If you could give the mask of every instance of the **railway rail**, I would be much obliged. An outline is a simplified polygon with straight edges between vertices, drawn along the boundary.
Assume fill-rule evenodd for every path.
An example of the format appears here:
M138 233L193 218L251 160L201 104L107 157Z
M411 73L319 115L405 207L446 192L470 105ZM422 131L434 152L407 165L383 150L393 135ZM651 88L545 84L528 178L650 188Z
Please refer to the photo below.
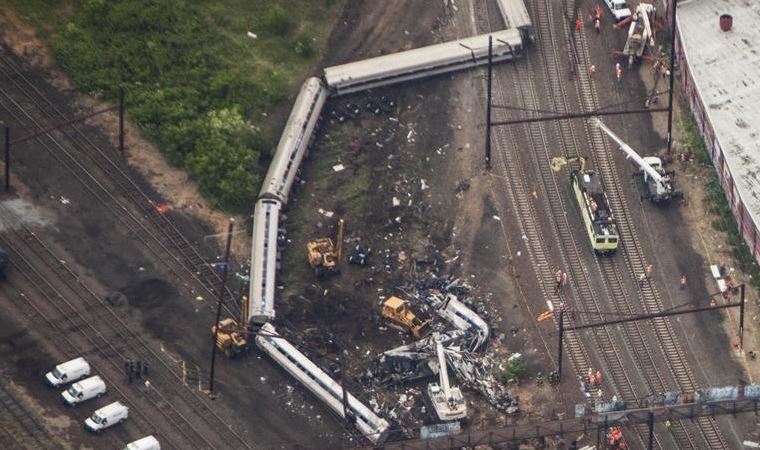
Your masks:
M621 243L624 265L614 258L601 263L606 274L615 274L615 278L619 278L624 268L632 279L646 271L647 260L626 203L623 199L622 184L618 178L613 155L613 150L600 130L585 123L584 128L592 147L597 150L594 154L596 165L599 169L621 234ZM652 321L658 344L665 356L668 367L680 390L689 392L697 389L693 373L686 358L681 344L678 340L669 320L664 317ZM725 449L729 448L714 418L703 417L695 420L708 448L715 449ZM600 104L591 80L580 71L580 88L577 93L579 103L584 111L598 110ZM650 313L664 310L664 306L658 290L652 282L642 284L640 291L640 300L645 311ZM588 67L590 63L585 29L578 36L578 56L584 67ZM679 442L688 442L695 448L704 448L704 443L694 441L694 436L689 433L683 433ZM654 366L651 371L657 371Z
M5 449L52 450L59 448L59 444L40 423L40 417L33 413L13 392L9 384L10 380L4 375L0 373L0 409L2 413L0 417L0 443Z
M0 243L10 254L14 273L26 279L27 288L17 287L21 301L15 304L33 319L42 318L50 329L60 331L54 334L65 341L70 349L64 353L92 355L101 360L96 366L109 385L132 409L132 416L142 417L144 431L152 430L156 424L145 411L158 411L183 438L172 446L179 449L188 448L208 449L223 448L250 448L248 441L230 427L227 421L202 400L199 393L183 383L181 377L162 356L146 344L140 335L132 328L103 300L96 294L32 231L20 225L20 221L6 206L0 206L4 228L14 231L0 235ZM140 395L120 389L116 380L124 376L121 363L129 359L139 359L150 364L152 385L148 391ZM161 435L170 440L170 431ZM192 421L190 417L202 419Z
M543 203L547 215L554 218L556 228L552 227L555 239L565 248L562 253L563 265L570 273L574 274L572 288L583 303L586 310L602 311L601 303L591 286L576 240L571 238L574 234L568 221L559 188L552 173L545 169L551 159L548 131L546 124L533 124L524 128L528 144L532 151L527 153L533 156L532 165L540 168L538 173L549 200ZM533 56L527 54L525 65L517 64L507 70L511 73L509 80L503 80L507 86L517 86L516 91L521 98L522 106L531 109L539 109L537 92L528 72L535 73L537 69L531 61ZM619 397L636 403L639 399L622 361L616 352L602 352L608 378L614 381ZM578 365L576 355L584 351L580 347L580 340L567 344L568 352L576 372L582 375L591 364L587 361ZM501 151L502 156L507 157L507 166L511 169L508 177L512 180L524 179L517 155L511 156L509 151ZM618 348L613 343L613 336L608 329L597 330L594 337L599 346L606 349ZM556 303L569 300L556 295L548 296L546 285L553 286L553 275L547 266L542 268L544 283L545 298L551 298ZM496 96L503 105L508 101L503 85L497 77L495 86ZM501 142L508 131L504 128L495 130L496 141ZM528 197L522 206L517 207L517 211L527 211L534 207ZM529 190L524 185L515 188L527 198ZM518 148L513 142L510 146L499 145L499 149ZM640 430L639 439L643 447L642 437L647 430ZM542 42L539 35L539 47Z
M155 202L133 179L116 155L101 148L81 129L81 125L72 124L69 131L64 129L34 138L48 151L104 206L109 209L148 250L166 263L166 267L180 280L196 280L197 288L204 290L207 298L216 298L221 282L221 276L181 231L171 218L159 211ZM67 116L51 100L47 98L0 48L0 77L11 82L0 85L0 98L6 98L0 104L20 125L28 124L31 129L43 129L46 125L38 117L53 121L69 120ZM239 307L232 309L227 305L238 303L228 288L225 294L225 307L228 313L234 316L239 315ZM16 87L14 92L23 94L23 99L11 92L10 86ZM208 309L213 310L212 302L206 302Z
M567 219L562 201L553 176L545 169L540 171L544 187L549 195L550 217L554 218L565 253L572 256L571 271L576 275L573 279L575 289L584 309L600 311L599 303L590 288L585 269ZM544 64L544 75L549 82L551 93L550 98L555 99L554 110L567 112L570 108L560 71L563 66L557 50L563 37L556 34L551 16L551 5L545 0L532 5L536 22L539 50L548 64ZM668 390L653 359L641 324L628 324L623 330L637 366L652 392L662 392ZM612 259L596 260L597 268L612 291L612 295L607 295L613 300L617 310L627 314L633 311L630 299L619 271ZM529 74L519 64L507 70L521 72L510 81L510 86L518 85L518 93L523 93L523 106L532 109L539 109L533 82L527 82ZM684 370L682 353L673 334L657 333L666 350L665 356L675 362L674 378L690 376L690 371ZM608 361L608 368L611 372L623 399L637 401L632 386L623 372L623 364ZM526 127L527 140L531 145L537 142L543 144L544 164L553 156L546 153L549 146L543 124ZM561 140L577 152L580 147L577 133L569 122L562 121L556 125ZM671 429L673 437L681 448L698 448L692 437L679 422ZM711 448L721 448L720 439L713 437L710 428L705 436ZM634 273L644 273L644 259L640 257L636 268L628 262ZM617 182L617 204L613 203L613 212L620 209L621 198ZM633 236L626 220L622 232L626 236ZM532 206L524 201L516 204L518 210ZM497 142L504 139L500 128L495 134ZM496 96L504 96L497 79ZM603 174L615 166L598 166ZM601 334L601 341L611 342L611 337ZM582 84L579 96L591 87ZM639 432L639 442L646 431L644 426ZM568 351L575 353L574 344L568 344ZM526 55L526 64L531 66L531 55ZM524 193L528 190L523 186L516 188ZM595 148L601 148L596 141L591 140ZM516 173L509 177L513 180L521 175ZM565 35L569 36L569 29L565 23ZM540 167L542 163L539 158L535 163ZM507 165L512 166L515 161L508 161ZM581 76L582 80L588 83L588 79ZM603 348L608 348L604 343L600 343ZM580 48L588 48L581 43ZM598 332L594 338L600 339Z

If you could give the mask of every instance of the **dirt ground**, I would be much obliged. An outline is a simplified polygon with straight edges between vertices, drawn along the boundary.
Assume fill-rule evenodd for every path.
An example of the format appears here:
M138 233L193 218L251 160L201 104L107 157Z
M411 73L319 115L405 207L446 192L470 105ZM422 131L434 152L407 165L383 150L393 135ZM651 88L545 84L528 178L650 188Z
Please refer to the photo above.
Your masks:
M465 180L473 175L459 169L450 154L465 162L475 145L453 143L452 132L467 122L462 118L446 127L446 108L458 99L437 93L447 82L444 77L437 86L420 83L400 93L392 89L376 93L389 95L398 103L394 112L378 117L364 110L362 122L325 127L310 161L319 165L338 155L349 168L333 177L336 182L350 180L351 173L359 173L359 182L342 187L307 183L303 192L296 195L287 222L294 248L286 252L286 268L283 283L287 286L279 315L288 327L308 333L308 325L325 323L325 309L345 307L349 312L329 320L342 340L356 340L366 328L368 346L381 341L381 350L404 341L396 331L382 330L366 319L376 315L379 286L388 286L403 278L412 260L427 258L435 261L441 274L454 273L459 251L448 242L455 229L465 192L457 199L453 180ZM39 225L77 273L86 274L94 289L105 294L119 292L129 300L121 305L124 314L133 317L146 336L175 357L178 363L190 368L190 383L203 382L209 317L204 307L197 304L187 284L158 267L148 252L131 244L132 239L71 177L37 146L20 146L15 176L26 189L17 189L53 220L53 224ZM263 357L254 355L243 361L221 361L217 379L220 408L231 413L238 410L258 411L247 415L242 426L263 447L298 443L308 447L319 441L330 447L341 433L324 408L293 385L292 381ZM346 214L350 238L363 237L375 250L374 261L386 260L393 265L389 273L382 268L374 287L353 288L353 282L366 279L372 269L347 269L341 278L325 281L332 291L330 304L307 291L316 309L300 308L289 278L312 276L305 268L298 228L290 229L301 213L304 223L316 224L313 210L307 201L311 188L316 196L343 188L345 193L338 198L349 200L342 208L328 200L315 206ZM448 26L448 11L419 4L412 11L405 1L393 5L357 2L348 6L330 42L329 64L417 46L451 37L459 31ZM225 215L206 216L198 211L208 211L182 173L167 167L150 145L139 140L133 129L128 128L127 148L135 179L146 178L142 186L158 200L172 204L171 216L211 260L218 258L218 250L205 238ZM32 33L10 15L3 14L3 41L24 57L24 67L47 96L73 116L98 105L93 100L78 96L51 63L48 54ZM34 380L65 356L39 339L29 360L9 361L8 373L37 398L51 398ZM105 148L114 148L114 117L104 117L84 128ZM77 418L64 409L62 425L54 433L75 445L82 445ZM346 143L359 137L361 145L353 155L343 154ZM391 186L404 205L392 211L392 194L382 192ZM59 417L61 410L44 406L45 416ZM248 243L238 238L240 253L247 254ZM407 265L398 263L400 250L406 252ZM306 166L304 179L311 180L312 166ZM287 431L295 427L302 431L297 436ZM302 235L313 235L316 230L303 230ZM455 259L447 268L440 262ZM361 104L361 98L345 99ZM202 330L197 333L185 333L189 329ZM429 186L422 191L422 178Z
M561 390L533 386L533 375L553 369L553 334L534 322L544 300L530 295L533 274L521 273L515 262L519 237L508 218L497 217L492 186L501 180L485 173L482 161L483 138L482 70L331 99L324 110L322 127L282 221L287 232L282 269L278 276L278 326L295 332L294 339L308 343L308 353L329 370L335 368L335 358L343 355L348 361L349 388L365 400L377 400L386 411L393 411L404 428L422 425L425 381L397 387L388 391L368 390L365 375L377 353L412 340L379 320L379 303L390 294L409 298L415 282L432 274L458 277L473 287L468 297L493 328L491 347L504 355L515 351L529 356L529 377L508 389L520 398L524 420L552 417L555 407L566 412L581 398L575 387L565 384ZM32 148L19 162L17 176L29 189L28 199L56 219L44 228L52 241L67 251L72 264L104 293L119 291L129 299L123 312L136 311L146 335L192 367L206 367L207 330L212 319L206 309L196 304L185 283L156 266L151 255L130 243L131 238L51 161L42 164ZM231 414L246 410L241 426L262 448L291 444L328 448L345 441L338 423L327 410L264 357L255 353L243 360L219 362L220 408ZM323 62L325 66L474 34L469 2L456 2L457 12L440 3L394 1L349 3L336 25ZM711 217L702 210L700 175L710 168L676 164L681 188L686 191L690 207L656 217L648 208L641 216L659 230L673 222L682 224L677 241L656 230L652 240L673 249L669 258L656 263L659 276L666 285L680 270L688 271L695 295L715 289L709 275L709 262L733 266L725 250L725 238L710 228ZM172 205L173 216L213 260L220 252L203 237L223 230L228 217L210 209L183 173L168 166L150 144L139 139L137 132L129 126L126 143L135 178L145 178L145 188ZM0 15L3 42L23 57L48 94L75 115L98 104L74 93L31 32L6 12ZM332 236L339 216L347 221L345 255L350 255L357 243L374 250L368 267L343 264L340 276L317 280L305 262L304 243L312 237ZM50 398L33 380L63 356L31 331L29 352L18 352L7 336L0 343L8 356L1 368L34 398ZM722 352L748 371L749 382L760 378L760 364L734 352L726 335L734 336L736 314L728 313L726 320L680 323L685 335L692 336L694 327L707 325L717 338L707 348ZM40 403L54 436L79 446L77 417ZM515 420L493 412L479 394L466 390L474 427ZM721 358L711 362L696 350L692 351L713 384L732 384L735 369L720 370ZM102 116L87 130L113 149L115 116ZM361 118L339 123L329 112L350 102L361 107ZM386 96L396 104L378 116L364 108L368 99ZM238 259L245 260L250 245L246 233L235 240ZM760 335L748 324L744 349L758 348ZM756 295L751 293L750 324L757 323ZM606 55L611 41L606 38L597 55ZM72 200L70 206L59 203L61 194ZM655 119L654 128L662 130L661 119ZM339 164L346 168L337 172L332 167Z

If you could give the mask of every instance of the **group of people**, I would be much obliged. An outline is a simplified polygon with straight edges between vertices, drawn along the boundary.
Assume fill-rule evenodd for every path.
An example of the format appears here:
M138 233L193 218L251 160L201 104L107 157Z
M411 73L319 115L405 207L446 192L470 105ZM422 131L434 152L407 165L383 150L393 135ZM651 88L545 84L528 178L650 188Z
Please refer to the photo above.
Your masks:
M557 269L555 273L555 293L558 293L560 289L568 284L568 277L567 273L562 271L561 269Z
M149 370L148 365L140 360L134 361L130 359L130 360L125 361L124 365L125 373L130 384L133 380L138 379L147 378Z
M600 370L595 370L590 367L587 372L586 376L578 376L580 387L586 398L591 398L594 393L597 398L601 398L603 394L601 387L603 378Z

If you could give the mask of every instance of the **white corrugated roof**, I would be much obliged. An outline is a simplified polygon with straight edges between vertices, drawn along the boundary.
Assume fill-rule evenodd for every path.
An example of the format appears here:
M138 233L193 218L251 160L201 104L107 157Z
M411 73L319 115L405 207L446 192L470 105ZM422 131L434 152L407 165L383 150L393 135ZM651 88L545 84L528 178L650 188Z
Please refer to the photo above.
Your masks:
M689 0L678 3L678 24L685 53L697 89L705 107L705 112L712 124L718 142L723 151L741 197L756 224L760 224L760 122L760 0ZM726 13L733 15L733 29L724 33L719 26L719 16Z

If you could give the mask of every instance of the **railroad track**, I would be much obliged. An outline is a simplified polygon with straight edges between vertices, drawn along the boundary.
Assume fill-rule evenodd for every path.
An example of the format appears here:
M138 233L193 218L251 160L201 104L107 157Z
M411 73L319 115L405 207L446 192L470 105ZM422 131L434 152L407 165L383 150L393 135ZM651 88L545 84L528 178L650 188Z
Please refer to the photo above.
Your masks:
M159 259L165 262L165 266L180 280L194 280L199 288L204 291L207 299L216 298L221 284L221 276L167 215L160 212L153 200L133 179L122 162L93 142L87 134L81 130L79 125L70 125L71 132L63 129L34 138L47 150L105 207L116 217L120 218L131 234ZM26 123L31 131L41 130L53 123L69 120L60 109L42 94L23 72L0 50L0 78L11 82L0 84L0 98L6 98L0 104L21 125ZM225 293L225 310L234 317L239 316L239 304L228 287ZM25 96L21 99L16 98L7 86L12 86ZM210 310L214 310L213 302L204 302ZM65 141L58 139L54 133L64 136ZM46 118L50 123L42 123L40 118Z
M41 418L30 410L12 391L9 385L10 381L6 375L0 373L0 409L2 413L0 417L0 443L5 449L52 450L59 448L59 444L40 424Z
M594 151L596 164L599 169L620 232L624 266L615 258L603 262L605 272L619 276L625 268L633 279L646 271L647 260L640 242L623 197L622 186L618 178L613 155L613 151L600 130L585 123L585 130ZM693 392L696 388L694 377L681 345L677 338L669 320L665 318L659 318L652 321L658 343L664 355L670 372L682 392ZM685 433L693 448L704 448L705 443L709 449L728 449L724 436L713 418L704 417L695 420L705 442L694 442L695 436ZM599 99L589 77L579 76L580 88L577 93L579 103L584 111L599 109ZM653 283L647 282L642 285L640 291L640 300L645 311L649 313L662 311L664 307L659 292ZM590 62L585 32L579 34L578 56L582 65L587 68Z
M248 442L230 427L227 421L202 400L199 393L183 383L175 368L145 343L140 335L134 330L103 300L98 296L34 233L19 225L19 221L7 207L0 206L0 216L7 231L0 236L0 243L10 253L14 273L26 279L28 288L17 287L22 301L14 303L34 320L42 317L57 338L62 338L69 346L63 353L96 357L98 373L106 379L110 390L117 392L123 401L132 407L131 416L142 417L143 431L154 430L157 411L173 428L160 434L178 449L250 448ZM138 359L149 364L152 387L140 394L119 389L116 379L124 376L121 363L129 359ZM180 435L171 442L172 431Z
M554 281L554 275L545 244L543 233L535 213L528 186L521 170L519 153L509 151L510 148L519 148L514 137L503 128L495 129L492 136L496 144L494 147L499 157L492 160L500 173L506 174L506 182L509 186L497 182L495 186L510 201L513 206L528 254L537 276L542 296L553 301L557 304L561 301L558 293L553 291ZM591 364L590 359L578 335L574 332L567 332L565 343L568 350L568 357L576 373L583 373ZM475 13L478 26L481 30L490 30L491 26L486 2L475 2ZM501 98L505 98L501 85L496 84L497 95Z
M561 69L564 65L559 55L557 42L566 41L571 49L570 31L565 19L563 33L557 33L552 18L551 3L544 1L532 3L533 14L540 36L538 46L543 58L544 75L551 90L551 109L560 112L569 112L571 107L567 99L567 94ZM632 354L631 358L651 393L669 391L657 368L659 366L654 360L640 323L630 323L621 327L625 341L625 345ZM634 312L629 295L618 274L613 270L608 270L611 259L605 258L594 258L592 263L603 276L603 296L610 299L618 312L622 314L630 314ZM574 234L563 212L562 197L558 192L553 192L548 202L555 211L551 214L560 228L563 243L572 242L573 263L582 265L582 259L575 243ZM586 271L576 272L582 276L580 280L574 278L575 283L581 282L581 292L578 298L583 309L599 312L605 310L594 296ZM578 155L582 144L570 121L559 121L555 124L560 142L564 143L571 153ZM681 424L677 423L670 429L680 448L693 448L693 443ZM626 384L620 395L629 403L638 403L641 399L641 395L630 391ZM555 178L545 169L540 171L547 185L551 185L553 190L557 191ZM643 439L649 435L646 425L637 427L639 439ZM553 155L548 154L545 144L543 166L547 165ZM622 365L611 364L613 372L623 370ZM656 435L656 444L662 448L664 443ZM609 348L606 344L602 343L602 348ZM600 315L597 320L604 320Z
M564 251L562 253L563 265L573 276L572 290L576 291L576 296L582 303L585 310L602 311L601 302L591 287L582 259L581 254L566 216L561 193L554 177L548 169L548 164L552 157L547 151L550 147L547 127L541 123L524 127L528 144L532 149L528 154L533 156L533 166L538 168L538 173L548 200L542 201L548 217L552 217L556 227L552 227L556 241L561 243ZM505 85L518 87L516 91L523 107L536 110L540 107L534 83L530 82L529 74L538 73L529 53L525 58L525 64L518 63L506 70L512 75ZM616 352L605 351L601 355L605 361L605 371L616 387L619 398L631 402L638 402L638 397L619 356ZM601 348L614 349L612 334L608 329L595 330L595 341ZM510 160L506 166L514 169L510 175L510 179L523 179L524 175L520 170L518 161ZM496 89L496 98L503 104L508 103L502 85L497 78ZM577 341L567 345L571 358L580 352ZM498 143L508 133L503 129L496 129L495 134ZM583 374L590 365L585 361L580 367L575 363L576 372ZM642 436L646 436L646 427L639 432L639 443L643 446ZM533 208L530 202L526 202L517 209ZM553 299L555 303L568 300L555 295ZM553 286L553 275L548 273L548 284ZM518 191L527 192L526 186L518 187ZM515 159L509 157L509 152L501 152L507 159ZM508 148L501 144L500 149Z

